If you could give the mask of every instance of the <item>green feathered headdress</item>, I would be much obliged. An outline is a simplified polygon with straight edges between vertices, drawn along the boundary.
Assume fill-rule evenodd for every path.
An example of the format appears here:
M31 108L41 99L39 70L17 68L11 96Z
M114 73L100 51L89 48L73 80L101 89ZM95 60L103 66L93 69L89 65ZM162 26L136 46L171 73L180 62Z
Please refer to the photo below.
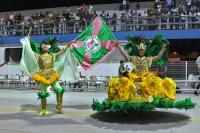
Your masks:
M54 38L48 38L47 42L51 45L51 48L49 49L49 53L56 53L60 51L60 48L58 47L57 40L58 42L57 38L53 37Z
M137 56L138 56L138 48L136 47L142 43L148 46L146 48L145 51L145 56L154 56L158 55L158 54L162 48L164 44L168 43L169 42L160 35L155 36L153 39L153 40L146 39L140 35L141 36L128 36L127 38L128 42L125 46L125 48L128 52L128 54L132 56L132 55ZM163 55L156 63L156 64L160 66L164 66L166 64L166 60L167 60L169 54L168 49L166 49Z
M60 47L59 49L57 42L58 41L54 36L53 38L51 37L46 40L48 41L45 41L46 43L51 45L51 48L49 49L49 53L56 53L60 51ZM30 41L31 47L33 51L40 54L41 53L40 44L35 41L31 39Z

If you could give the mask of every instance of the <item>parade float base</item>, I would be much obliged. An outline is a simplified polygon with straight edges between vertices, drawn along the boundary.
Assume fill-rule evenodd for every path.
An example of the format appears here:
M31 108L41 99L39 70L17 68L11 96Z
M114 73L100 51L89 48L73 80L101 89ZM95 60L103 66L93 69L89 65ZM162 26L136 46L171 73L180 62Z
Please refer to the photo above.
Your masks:
M127 112L142 111L146 112L149 111L154 110L157 108L170 109L174 108L182 110L183 109L188 110L194 108L196 104L189 98L187 98L183 100L172 101L164 98L153 97L153 101L151 102L142 102L124 101L111 101L107 99L103 100L105 101L100 102L96 99L93 100L93 102L92 106L93 110L95 110L99 112Z

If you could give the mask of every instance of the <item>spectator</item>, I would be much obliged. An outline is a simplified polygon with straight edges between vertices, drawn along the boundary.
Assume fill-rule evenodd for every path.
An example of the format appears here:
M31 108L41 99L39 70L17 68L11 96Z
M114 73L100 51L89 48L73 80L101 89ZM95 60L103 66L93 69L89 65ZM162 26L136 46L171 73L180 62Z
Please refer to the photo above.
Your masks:
M167 21L168 17L167 13L163 12L162 14L161 12L161 29L162 29L166 30L167 28Z
M75 28L75 32L78 33L80 28L80 17L78 13L77 13L75 17L75 26L74 24Z
M199 74L200 72L200 56L199 56L196 61L196 63L198 68ZM194 92L195 95L198 95L198 91L200 87L200 82L197 86L195 91ZM200 76L199 79L200 81Z
M111 26L113 26L114 33L116 30L117 21L117 17L116 13L113 13L112 19L111 22Z
M121 31L125 31L125 15L126 14L122 13L120 18L121 24Z
M171 3L172 7L176 7L176 0L172 0Z
M185 12L182 12L180 16L181 18L181 28L184 29L185 29L186 20L186 16Z
M141 13L138 13L137 21L138 23L138 27L137 25L136 30L140 30L138 31L143 30L143 19L141 17Z
M123 9L127 9L127 0L123 0L122 3Z
M121 60L120 63L119 69L118 70L118 74L120 77L123 76L127 76L128 72L127 68L125 66L125 60Z
M186 0L186 10L188 15L189 13L189 12L191 8L192 4L192 0Z
M188 28L200 28L199 19L200 13L200 9L197 4L192 7L192 0L183 0L186 2L185 6L180 5L180 1L178 7L174 6L176 5L175 0L166 0L165 2L167 6L159 4L160 0L155 0L156 9L148 9L148 12L140 7L140 3L137 1L135 9L142 9L138 11L130 10L122 11L113 13L113 15L110 15L111 12L107 12L103 11L101 15L108 25L112 27L113 31L117 30L116 24L118 24L118 21L122 31L127 30L153 30L157 29L161 21L161 29L166 29L170 21L170 27L172 29L179 29L179 27L185 30L185 25L186 19L189 21ZM6 14L1 17L1 24L2 24L0 28L2 36L11 35L23 35L24 30L28 30L32 25L33 29L33 34L40 34L69 33L80 32L85 29L86 26L91 23L92 20L96 17L99 12L94 10L92 5L89 5L89 9L84 3L76 12L72 13L69 7L67 7L67 10L59 14L55 14L51 11L36 13L31 16L24 16L19 13L15 14L14 13ZM124 4L125 9L127 9L129 2L128 0L124 0L121 5ZM188 18L188 12L190 16ZM169 19L168 16L172 16ZM167 14L168 10L170 12Z
M139 2L137 2L136 5L135 10L140 10L141 7Z
M90 3L89 7L89 11L88 9L89 14L91 14L93 10L93 7Z
M166 0L168 10L169 8L169 11L172 7L172 0Z
M156 9L157 9L159 4L160 4L160 0L155 0L154 7Z

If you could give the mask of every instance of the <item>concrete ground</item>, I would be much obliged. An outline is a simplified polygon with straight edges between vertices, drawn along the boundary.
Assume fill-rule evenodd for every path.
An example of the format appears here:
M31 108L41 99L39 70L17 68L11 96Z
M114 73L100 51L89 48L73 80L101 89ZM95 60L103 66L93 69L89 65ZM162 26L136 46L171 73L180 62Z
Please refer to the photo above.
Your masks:
M184 94L177 94L177 99L183 99L187 97L191 97L193 101L197 103L196 108L188 111L184 110L170 109L167 110L163 109L141 114L135 113L127 115L120 113L99 113L92 110L91 106L93 98L97 99L102 100L107 97L106 92L73 92L65 93L64 98L64 114L55 114L55 107L56 101L55 96L52 92L51 95L48 99L48 109L51 113L47 116L38 116L38 112L40 109L40 102L37 98L36 91L34 90L26 90L0 89L0 133L122 133L156 133L190 133L188 132L196 133L200 133L200 96L196 96L190 93Z

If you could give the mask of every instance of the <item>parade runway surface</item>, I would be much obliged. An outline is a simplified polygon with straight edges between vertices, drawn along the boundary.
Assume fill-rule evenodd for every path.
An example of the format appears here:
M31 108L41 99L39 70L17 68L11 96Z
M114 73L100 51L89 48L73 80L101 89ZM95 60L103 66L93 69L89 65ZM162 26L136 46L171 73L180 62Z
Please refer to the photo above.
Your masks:
M107 97L106 92L69 92L64 94L63 106L64 114L56 114L55 111L56 101L55 94L51 93L50 97L48 99L48 107L49 115L45 116L38 116L38 112L40 109L40 100L37 100L37 95L35 90L26 90L0 89L0 133L122 133L164 133L199 133L200 127L200 95L196 96L192 94L177 94L177 99L183 99L187 97L191 97L193 101L197 103L196 108L188 111L184 110L171 109L165 110L166 109L159 110L143 113L137 113L137 112L129 114L119 113L99 113L92 110L91 106L93 98L98 99L101 101Z

